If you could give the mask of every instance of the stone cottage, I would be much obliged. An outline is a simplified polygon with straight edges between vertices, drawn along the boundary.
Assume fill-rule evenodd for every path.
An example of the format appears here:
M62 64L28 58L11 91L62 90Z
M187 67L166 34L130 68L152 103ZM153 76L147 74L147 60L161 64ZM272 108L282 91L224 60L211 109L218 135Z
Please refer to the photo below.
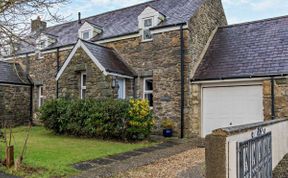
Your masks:
M274 80L270 81L269 77L262 81L258 80L250 88L243 87L242 77L248 80L244 68L249 68L249 80L253 75L255 66L269 70L271 66L277 65L282 66L283 61L287 60L287 18L280 18L276 21L267 20L228 27L221 0L154 0L148 2L82 19L80 13L78 20L50 27L39 18L31 22L31 35L35 37L36 47L24 44L20 46L16 59L6 54L5 60L16 60L23 65L25 70L33 80L34 84L33 100L35 112L47 99L61 97L90 98L111 97L121 99L127 99L131 97L148 99L151 107L158 118L158 126L163 118L172 118L176 124L175 131L180 137L204 136L212 130L219 127L257 121L271 118L269 107L275 106L275 117L281 117L285 115L285 99L282 95L285 84L281 85L277 88ZM210 79L228 79L235 76L239 81L236 91L224 90L231 89L234 81L214 80ZM265 76L275 74L264 71ZM275 43L267 43L272 37ZM284 66L282 71L277 74L287 71ZM273 61L275 56L275 63L266 63ZM244 106L252 106L236 110ZM268 51L272 54L265 56ZM230 121L231 116L236 119ZM276 98L279 94L279 102ZM226 98L221 96L227 94ZM228 110L224 108L230 106Z
M222 26L227 24L221 1L217 0L156 0L82 19L80 15L78 20L46 28L46 23L39 18L32 21L31 32L36 38L36 47L23 44L18 52L17 61L25 66L34 83L34 112L45 100L65 96L70 96L80 98L92 98L111 97L125 99L130 97L145 98L149 100L150 105L160 122L164 118L172 118L177 125L176 131L180 135L182 129L182 137L186 129L188 137L188 126L184 122L190 120L190 93L189 76L210 35L217 26ZM5 60L13 59L8 56Z
M31 100L32 96L31 97L33 87L31 81L24 72L19 64L15 63L11 63L0 61L0 124L1 124L0 128L4 126L17 126L27 124L31 121L32 111L32 104Z

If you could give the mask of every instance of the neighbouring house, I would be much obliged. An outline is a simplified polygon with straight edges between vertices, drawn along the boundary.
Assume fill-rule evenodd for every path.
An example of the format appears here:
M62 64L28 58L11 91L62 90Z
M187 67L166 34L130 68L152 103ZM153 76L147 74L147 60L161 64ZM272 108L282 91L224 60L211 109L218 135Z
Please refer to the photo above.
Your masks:
M1 124L0 128L4 126L17 126L29 123L32 115L32 110L31 93L33 88L32 84L30 80L22 69L20 65L16 63L12 63L0 61L0 124Z
M286 105L286 81L283 77L288 71L284 64L288 59L287 17L283 17L237 25L228 27L221 0L155 0L144 3L82 19L80 13L78 20L50 27L39 18L32 21L31 30L31 35L35 37L36 48L22 43L19 47L17 57L5 56L4 60L9 61L13 59L25 66L25 70L33 80L34 86L34 112L47 100L58 97L85 98L101 98L110 97L122 99L135 98L146 98L158 119L158 127L162 119L171 118L176 122L176 134L187 137L196 136L204 136L216 128L286 116L288 113Z

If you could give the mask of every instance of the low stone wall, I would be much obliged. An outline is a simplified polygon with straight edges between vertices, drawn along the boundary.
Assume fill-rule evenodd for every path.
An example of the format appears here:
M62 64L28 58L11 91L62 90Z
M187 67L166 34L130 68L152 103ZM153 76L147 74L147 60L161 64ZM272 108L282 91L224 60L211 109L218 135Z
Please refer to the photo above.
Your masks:
M29 122L30 112L30 87L28 86L0 85L0 127L2 127L4 122L8 126L17 126L21 125L26 124Z
M271 132L272 140L272 169L274 169L277 165L283 158L288 152L288 136L287 132L288 128L288 119L277 119L275 120L269 121L251 124L231 127L214 130L212 134L208 135L206 138L206 177L209 178L237 178L237 162L238 158L237 153L237 147L238 143L247 140L252 139L251 134L255 132L258 128L262 128L266 130L266 133Z

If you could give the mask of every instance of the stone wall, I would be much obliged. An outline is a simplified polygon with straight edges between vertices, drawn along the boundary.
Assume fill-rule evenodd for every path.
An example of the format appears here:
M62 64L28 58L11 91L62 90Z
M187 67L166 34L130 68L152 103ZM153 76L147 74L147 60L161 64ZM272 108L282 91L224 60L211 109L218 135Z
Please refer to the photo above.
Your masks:
M8 126L17 126L30 123L29 122L30 116L30 87L28 86L20 86L4 85L0 85L0 121L1 127L5 124Z
M136 80L136 98L143 98L143 79L146 77L153 78L153 98L154 107L153 109L157 117L161 119L158 120L158 127L162 118L170 118L174 120L176 124L175 132L179 132L180 120L180 30L153 35L153 41L147 42L142 42L140 37L107 43L104 45L114 48L122 57L129 66L134 69L138 76ZM186 40L188 37L188 32L186 29L184 33Z
M37 112L38 106L38 100L39 86L43 86L43 88L45 100L51 99L55 99L56 97L56 80L55 80L57 72L57 52L51 52L53 53L48 53L42 54L42 58L37 58L35 55L18 59L17 62L19 62L23 68L30 76L35 85L34 89L33 98L33 110ZM60 65L61 67L68 56L71 50L67 50L59 52L59 57Z
M222 0L208 0L199 8L197 14L190 19L189 24L190 35L188 41L189 47L187 52L189 57L192 57L186 59L186 63L187 79L185 82L190 83L190 80L193 76L193 74L199 63L201 59L200 57L206 45L214 31L217 27L227 25L227 21L221 1ZM187 117L185 119L185 130L186 136L200 135L201 120L200 111L201 99L199 95L200 91L199 86L191 85L186 91L185 95L188 99L185 109L185 113Z
M116 87L112 87L112 76L105 76L102 72L82 48L79 48L59 79L59 96L61 97L80 98L80 82L81 72L86 72L86 97L95 99L102 98L117 98L117 94L118 88ZM132 83L133 83L130 79L126 79L126 95L128 98L133 96L132 89Z
M288 116L288 79L284 78L282 79L275 79L274 86L275 107L274 105L275 112L275 118L287 118ZM264 119L266 120L270 120L271 118L271 82L270 80L267 80L263 81L263 95L264 115Z

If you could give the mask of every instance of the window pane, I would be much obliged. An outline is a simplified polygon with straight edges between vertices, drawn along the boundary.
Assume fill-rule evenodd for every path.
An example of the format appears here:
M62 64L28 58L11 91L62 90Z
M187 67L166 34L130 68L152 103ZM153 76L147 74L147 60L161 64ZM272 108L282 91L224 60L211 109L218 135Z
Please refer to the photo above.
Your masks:
M83 74L82 79L82 86L86 86L86 74Z
M152 91L153 89L153 80L152 79L148 79L146 80L145 81L145 91Z
M146 30L144 30L143 33L143 38L144 40L151 39L152 39L152 35L150 30L148 29Z
M44 103L44 98L40 98L40 105L41 107Z
M118 99L125 99L125 92L124 94L125 90L125 84L124 86L125 83L123 79L119 79L118 78L117 83L119 87L118 92Z
M144 27L151 27L152 25L152 19L148 19L144 20Z
M82 97L80 98L85 99L86 95L86 90L84 88L82 91Z
M43 87L40 87L40 96L43 96Z
M152 107L153 105L153 94L152 93L150 94L145 94L145 100L146 98L149 102L149 106Z
M82 32L82 37L85 41L86 40L90 38L90 34L89 31L84 31L86 32Z

